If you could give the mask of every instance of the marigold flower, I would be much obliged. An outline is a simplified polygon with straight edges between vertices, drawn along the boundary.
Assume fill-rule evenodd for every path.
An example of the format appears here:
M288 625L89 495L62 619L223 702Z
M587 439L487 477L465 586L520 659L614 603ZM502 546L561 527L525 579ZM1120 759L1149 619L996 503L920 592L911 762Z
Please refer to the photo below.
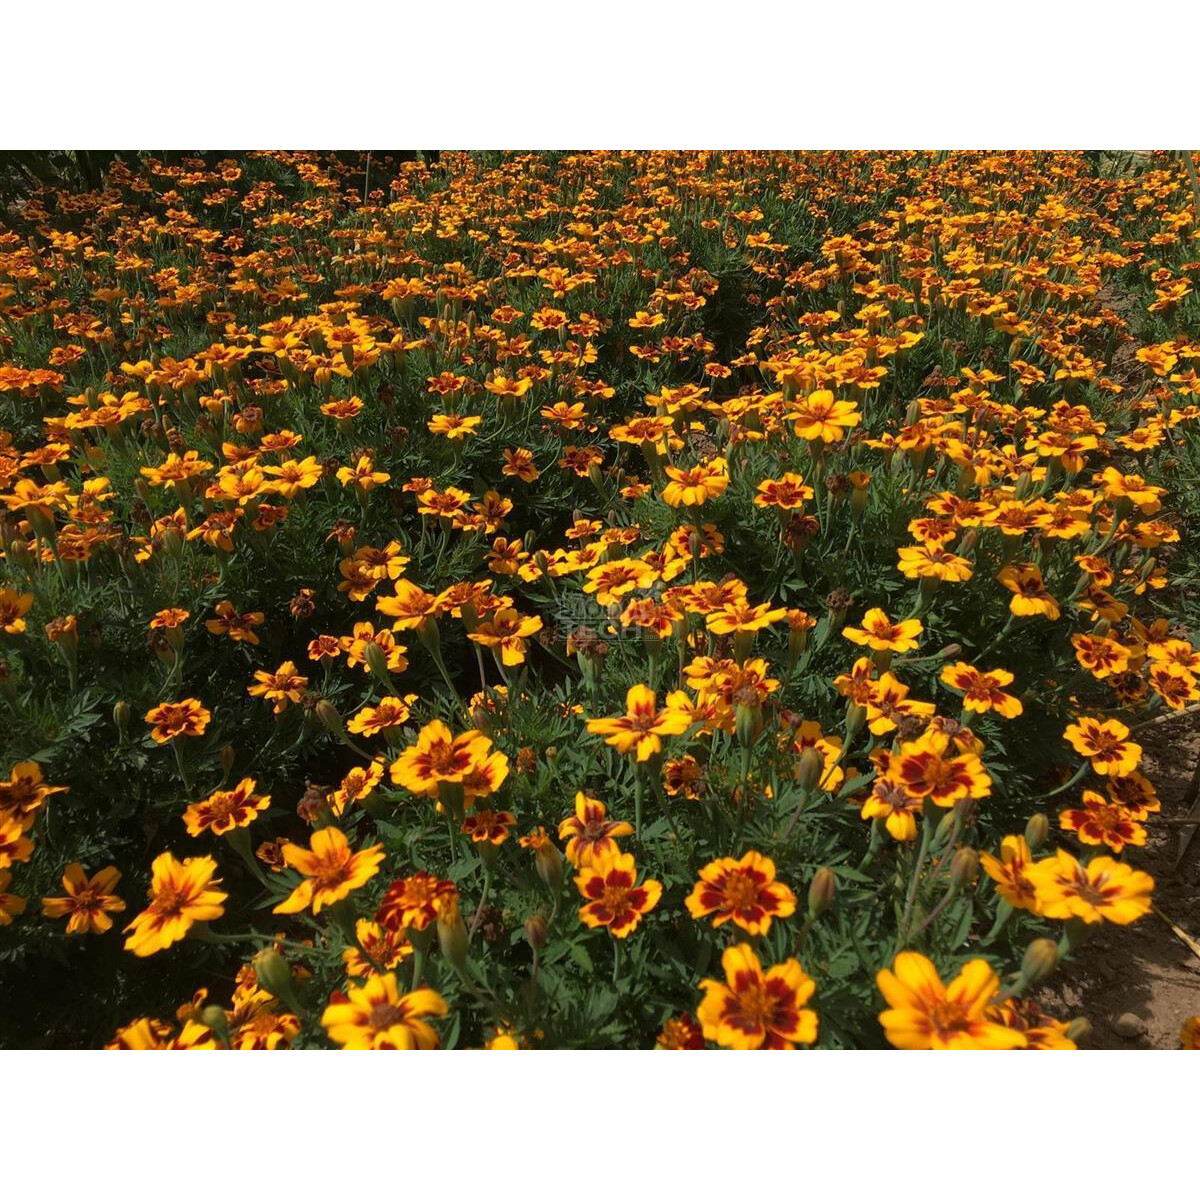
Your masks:
M991 791L991 781L978 756L970 753L947 757L948 738L943 734L931 730L914 742L903 744L890 761L886 776L915 797L928 798L940 807L951 807L960 800L985 798Z
M257 682L246 689L251 696L260 697L273 702L273 712L278 715L285 711L290 703L301 703L308 683L308 678L299 674L294 662L289 660L282 663L275 672L255 671L254 676Z
M222 835L248 825L270 805L270 794L255 794L255 779L244 777L234 789L215 791L205 800L190 805L183 815L189 835L198 836L206 830Z
M0 928L10 925L14 917L23 913L27 906L26 898L13 894L7 890L11 882L12 876L8 870L0 870Z
M661 737L682 734L692 725L691 717L681 708L688 703L685 693L675 692L666 696L666 708L658 709L655 693L643 685L636 684L628 689L626 700L626 715L618 717L591 719L587 721L587 731L605 736L606 743L621 753L636 752L638 762L646 761L662 749Z
M148 712L145 717L146 722L151 725L151 736L158 744L165 744L180 736L198 737L203 735L211 719L211 713L196 699L186 699L178 703L164 702Z
M34 597L32 593L18 593L12 587L0 587L0 632L11 635L15 635L25 632L27 625L25 618L33 603Z
M283 858L287 865L306 877L285 900L274 907L272 912L286 914L299 912L309 908L315 914L365 885L379 870L379 865L386 857L381 845L377 844L352 853L346 836L336 827L330 826L313 832L308 850L291 842L283 848Z
M114 866L103 868L88 879L81 864L75 861L67 867L62 877L62 883L67 895L60 897L47 897L42 900L43 916L53 919L68 917L67 934L93 932L102 934L112 927L113 922L108 913L123 912L126 907L125 902L113 893L122 873Z
M422 931L435 921L442 907L457 900L457 889L453 883L423 871L419 871L403 879L395 881L389 886L376 913L376 921L388 930L412 929Z
M1131 923L1150 911L1154 880L1150 875L1109 857L1096 857L1083 865L1063 849L1054 856L1035 863L1027 869L1026 874L1034 888L1038 914L1053 919L1079 918L1091 925L1107 921L1123 925Z
M348 731L370 737L382 732L386 734L388 730L398 728L410 719L410 710L407 703L398 697L383 696L375 706L364 706L347 724Z
M595 856L581 866L575 880L577 888L586 902L579 910L580 919L590 928L606 928L613 937L622 939L630 935L638 926L643 916L657 905L662 896L662 884L655 880L644 880L640 885L636 883L637 870L633 854L611 853Z
M721 956L725 982L709 979L700 981L705 996L696 1012L705 1038L721 1046L739 1050L771 1049L793 1049L795 1044L813 1044L818 1036L818 1015L806 1006L817 988L796 959L790 958L764 971L758 957L749 945L742 943L728 947Z
M663 489L662 498L671 507L699 507L712 498L721 496L729 486L730 481L725 458L716 458L688 469L666 466L665 472L670 481Z
M1011 564L1003 568L997 576L998 581L1014 594L1010 604L1010 611L1017 616L1045 615L1049 620L1057 620L1061 614L1058 603L1045 587L1040 568L1033 564Z
M396 1050L433 1050L440 1045L437 1033L424 1018L445 1016L448 1010L445 1001L430 987L422 987L411 993L400 994L395 974L373 975L362 987L350 986L344 998L334 1000L324 1011L321 1022L329 1038L345 1050L389 1049Z
M997 895L1014 907L1028 911L1036 911L1034 888L1028 877L1028 869L1033 859L1024 835L1009 835L1002 840L1000 859L986 852L980 853L980 864L986 874L995 882Z
M149 906L125 928L129 934L124 947L139 957L146 957L166 948L185 937L196 922L208 922L219 918L224 912L223 902L228 895L213 886L222 882L215 877L218 863L210 856L187 858L181 862L167 851L156 857L153 863Z
M1060 828L1075 832L1084 845L1106 845L1113 853L1119 853L1128 845L1140 846L1146 843L1146 832L1129 811L1091 790L1084 790L1081 799L1082 807L1063 811L1059 817Z
M1001 984L993 968L984 959L972 959L948 985L943 983L933 963L920 953L905 951L896 956L892 969L877 972L877 984L890 1008L878 1016L888 1041L898 1049L1017 1049L1026 1046L1025 1035L990 1018L989 1007Z
M821 441L828 444L841 440L847 430L859 424L863 416L852 401L837 400L831 390L819 389L795 402L789 415L794 432L797 436L809 441Z
M1021 715L1023 708L1021 700L1001 689L1013 682L1014 677L1011 672L997 668L990 671L982 671L971 665L962 662L949 664L942 669L940 679L948 687L963 693L963 706L965 710L982 713L992 711L1005 718L1012 719Z
M28 824L28 820L41 809L49 796L67 792L67 787L46 785L39 763L31 761L14 763L7 780L0 779L0 818L11 818Z
M730 921L752 936L766 935L773 919L791 916L797 907L794 891L775 878L775 864L771 859L754 851L749 851L740 859L720 858L700 868L699 879L685 902L689 913L698 920L711 915L714 928Z
M23 822L11 817L0 816L0 869L9 868L15 863L28 861L32 854L34 847L33 841L25 835L29 822Z
M1103 722L1084 716L1079 722L1068 725L1062 737L1080 754L1089 760L1094 770L1100 775L1123 776L1135 771L1141 759L1142 749L1138 743L1129 740L1130 729L1118 720L1110 719Z
M353 978L368 978L379 973L377 966L386 972L413 955L414 947L402 930L385 929L376 922L359 918L355 925L355 935L358 945L343 949L342 958L347 975Z
M493 649L499 656L503 666L517 666L525 661L526 639L542 629L544 624L539 616L523 616L511 607L506 606L497 610L488 620L480 622L474 631L467 634L470 640Z
M606 807L602 801L581 791L576 793L574 814L558 824L558 838L564 842L564 855L573 867L579 868L607 855L619 853L618 838L633 835L634 827L627 822L608 819Z
M853 642L877 651L905 652L917 648L917 640L924 628L922 622L916 619L909 619L893 624L882 608L872 608L864 615L862 628L850 627L842 629L842 635Z
M477 730L470 730L455 736L443 722L435 719L421 729L416 744L408 749L390 766L391 781L419 795L436 797L440 783L461 784L470 773L487 760L493 744Z

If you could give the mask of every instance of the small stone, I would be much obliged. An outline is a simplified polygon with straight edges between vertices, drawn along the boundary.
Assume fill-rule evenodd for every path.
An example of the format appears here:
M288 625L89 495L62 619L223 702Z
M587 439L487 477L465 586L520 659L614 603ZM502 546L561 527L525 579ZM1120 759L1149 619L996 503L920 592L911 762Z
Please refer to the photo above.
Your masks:
M1146 1022L1135 1014L1127 1012L1116 1017L1112 1020L1111 1025L1115 1033L1124 1040L1134 1040L1144 1035L1147 1030Z

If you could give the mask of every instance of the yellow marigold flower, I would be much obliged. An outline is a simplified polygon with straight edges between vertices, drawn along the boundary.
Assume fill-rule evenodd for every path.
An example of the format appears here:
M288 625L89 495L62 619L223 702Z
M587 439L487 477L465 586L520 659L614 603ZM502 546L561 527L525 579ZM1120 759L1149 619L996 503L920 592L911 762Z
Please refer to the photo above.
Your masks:
M994 711L1001 717L1011 719L1021 715L1023 708L1021 700L1001 689L1013 682L1014 676L1010 672L1000 669L984 671L965 663L952 663L944 667L940 676L941 681L950 688L963 693L963 706L966 710L980 713Z
M848 429L861 423L862 415L853 402L836 399L832 390L819 389L795 402L789 415L795 435L812 442L819 440L827 444L841 440Z
M113 922L108 914L126 910L125 902L113 893L122 873L114 866L103 868L88 879L80 862L74 862L67 867L62 877L62 883L67 895L59 897L47 897L42 900L43 916L52 919L68 917L67 934L93 932L102 934L112 927Z
M34 598L33 593L18 593L12 587L0 587L0 632L11 635L16 635L26 631L27 623L24 618L31 608Z
M696 1012L705 1038L721 1046L739 1050L774 1050L793 1049L795 1044L812 1044L818 1037L818 1017L814 1011L805 1007L815 992L815 985L795 958L789 958L764 972L760 961L750 945L739 943L727 948L721 956L725 982L706 978L700 982L705 995Z
M721 496L728 488L730 480L725 458L716 458L688 469L667 466L664 471L671 482L664 487L662 498L671 507L697 507L703 505L708 499Z
M299 674L294 662L288 660L281 664L275 672L255 671L254 678L258 681L248 687L248 693L252 696L260 697L273 702L273 712L277 715L285 711L289 703L300 703L307 687L308 678Z
M791 916L796 910L796 899L792 889L777 880L775 864L771 859L754 851L749 851L740 859L720 858L701 868L698 881L685 902L690 915L698 920L711 915L714 928L730 921L752 936L766 935L773 919Z
M959 975L948 984L943 983L933 963L920 953L905 951L896 956L892 969L877 972L876 982L890 1008L878 1016L887 1038L895 1048L911 1050L980 1049L1017 1049L1026 1046L1026 1035L989 1018L988 1009L1000 987L1000 981L992 967L983 959L968 961Z
M995 882L997 894L1015 908L1035 912L1036 904L1033 886L1028 877L1028 869L1032 863L1032 855L1024 835L1009 835L1002 840L1000 859L986 852L980 853L980 864L985 873Z
M330 826L312 833L309 850L289 842L283 849L283 858L287 865L306 877L285 900L273 908L272 912L288 914L302 911L310 907L315 914L361 887L377 873L385 855L381 845L377 844L353 853L344 834L337 827Z
M459 414L437 414L426 423L430 432L436 435L444 436L451 440L461 440L469 436L474 436L483 419L480 415L467 416Z
M33 841L25 835L32 818L25 822L6 816L0 816L0 870L9 868L15 863L28 861L32 854L34 847Z
M608 605L635 589L647 588L654 584L659 577L659 573L647 563L638 559L620 558L596 566L587 571L587 581L582 588L585 593L594 594L598 603Z
M1102 722L1090 717L1082 717L1079 722L1068 725L1062 737L1080 754L1089 760L1094 770L1101 775L1126 776L1137 768L1142 756L1142 747L1129 739L1130 729L1118 720L1110 719Z
M916 817L923 809L924 797L911 794L899 784L885 776L875 780L871 791L859 812L862 819L883 819L888 834L897 841L911 841L916 838L917 830Z
M330 1004L323 1013L321 1022L331 1040L347 1050L431 1050L439 1047L439 1036L424 1018L445 1016L449 1009L441 996L430 987L422 987L411 993L400 994L395 974L373 975L362 987L349 986L345 999Z
M416 744L408 749L391 765L390 774L393 782L419 795L436 797L440 783L461 784L471 772L487 760L493 744L477 730L470 730L455 736L442 721L434 719L420 730Z
M969 561L952 553L938 543L919 546L903 547L898 550L900 571L909 579L933 579L952 582L964 582L972 577L973 570Z
M517 666L525 661L525 640L543 628L542 618L535 616L523 616L513 608L506 605L495 612L485 621L480 622L468 636L470 640L493 649L504 666Z
M442 610L439 597L425 591L408 580L400 579L395 582L394 595L376 599L376 609L385 615L394 617L393 630L423 629L428 621L438 616Z
M1100 856L1083 865L1066 851L1060 849L1054 856L1035 863L1027 869L1026 874L1034 888L1038 914L1053 919L1079 918L1091 925L1107 921L1123 925L1133 922L1150 911L1154 880L1148 873L1133 868L1110 857Z
M864 615L862 628L850 627L842 629L843 636L855 643L879 651L905 652L917 648L917 639L924 629L922 622L916 619L909 619L893 624L882 608L872 608Z
M13 894L7 890L12 878L11 873L7 870L0 870L0 928L10 925L14 917L23 913L27 906L26 898Z
M1040 568L1034 564L1009 564L998 573L997 578L1000 583L1014 594L1010 603L1010 611L1017 616L1043 615L1052 620L1057 620L1061 614L1058 603L1045 587Z
M155 858L153 863L149 906L125 928L129 934L124 947L139 957L146 957L166 948L185 937L195 923L212 921L223 915L227 894L214 888L221 880L214 878L218 863L210 856L187 858L180 862L167 851Z
M216 635L226 635L236 642L245 642L251 645L259 645L259 636L253 631L265 622L265 614L261 612L254 612L239 614L229 600L222 600L214 607L215 617L204 622L209 632Z
M662 896L662 884L655 880L644 880L640 885L636 883L637 869L633 855L618 853L599 854L580 867L575 883L586 903L579 910L580 920L590 928L606 928L613 937L622 939L630 935L638 926L643 916L657 905Z
M765 603L753 607L743 599L734 599L729 601L720 608L708 614L706 621L708 629L720 635L754 632L766 628L768 624L784 619L788 611L783 608L771 608Z
M375 964L387 971L413 955L414 947L403 931L386 929L371 920L357 919L355 926L355 934L358 945L343 949L342 958L348 977L357 978L369 978L379 973Z
M636 684L628 689L626 700L626 714L618 717L592 719L587 721L587 731L605 736L606 743L622 754L635 751L639 762L646 761L662 749L661 737L681 734L687 730L692 722L690 715L682 709L689 704L685 693L675 692L666 696L666 707L658 709L655 693L644 685Z

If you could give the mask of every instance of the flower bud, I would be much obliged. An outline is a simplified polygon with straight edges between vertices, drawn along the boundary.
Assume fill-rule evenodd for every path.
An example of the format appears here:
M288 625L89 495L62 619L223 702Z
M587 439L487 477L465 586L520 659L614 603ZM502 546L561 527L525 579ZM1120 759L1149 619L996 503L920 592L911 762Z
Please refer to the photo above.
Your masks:
M316 714L326 728L335 735L341 735L344 730L343 719L335 706L325 699L320 699L315 707Z
M1056 943L1048 938L1038 938L1031 942L1025 952L1021 967L1021 980L1025 987L1031 987L1049 977L1058 965L1059 955Z
M230 1033L227 1016L224 1010L218 1005L213 1004L205 1007L198 1015L197 1019L199 1023L211 1029L225 1046L229 1046L230 1038Z
M126 700L119 700L114 705L112 713L114 723L120 736L123 738L128 728L131 711L131 705Z
M846 732L846 738L848 742L856 737L865 725L867 716L866 709L853 701L848 701L845 720Z
M468 932L461 915L457 901L451 900L442 904L439 909L437 919L437 930L439 945L443 955L458 972L464 969L468 955Z
M546 943L548 939L548 926L546 920L539 914L533 914L524 921L524 932L527 943L535 950L541 949Z
M227 743L220 748L219 755L219 762L224 775L228 776L234 764L235 758L235 752L233 746Z
M1045 844L1050 832L1050 821L1044 813L1035 813L1030 817L1025 829L1025 840L1031 852L1036 852Z
M803 751L795 768L795 778L804 792L811 792L819 783L824 763L824 759L820 752L813 747L807 747Z
M300 1007L294 993L291 969L278 951L271 947L266 947L253 958L252 963L259 986L273 996L281 1000L295 1011Z
M388 675L387 654L376 642L369 642L365 647L363 656L365 664L372 675L381 680L386 680Z
M535 866L538 876L548 889L556 894L561 888L563 877L563 855L547 838L538 847L535 853Z
M951 861L950 871L951 885L959 890L968 887L974 883L978 877L979 871L979 854L971 847L961 847L954 855Z
M808 914L811 919L816 919L831 908L834 902L836 893L836 875L830 867L822 866L817 869L810 884L808 895Z

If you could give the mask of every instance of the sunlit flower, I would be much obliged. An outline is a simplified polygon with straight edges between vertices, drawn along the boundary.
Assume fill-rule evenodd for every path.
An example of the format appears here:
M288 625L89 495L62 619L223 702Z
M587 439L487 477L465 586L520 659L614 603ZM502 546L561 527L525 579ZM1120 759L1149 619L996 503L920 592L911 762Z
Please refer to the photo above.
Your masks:
M819 1035L817 1014L806 1005L815 993L815 984L807 975L797 960L791 958L765 971L753 949L744 942L728 947L721 956L725 982L709 979L700 981L705 995L696 1012L705 1038L730 1049L792 1049L797 1044L813 1044Z
M689 912L696 920L711 916L713 926L718 927L730 920L751 936L766 935L773 919L791 916L795 912L796 900L793 891L775 878L775 864L771 859L754 851L748 851L741 859L723 858L715 860L700 869L700 878L685 902Z
M334 1000L322 1013L321 1022L331 1040L347 1050L430 1050L439 1047L439 1036L425 1018L445 1016L448 1010L445 1001L431 988L423 987L406 994L401 994L394 974L372 975L362 987L349 986L344 998Z

